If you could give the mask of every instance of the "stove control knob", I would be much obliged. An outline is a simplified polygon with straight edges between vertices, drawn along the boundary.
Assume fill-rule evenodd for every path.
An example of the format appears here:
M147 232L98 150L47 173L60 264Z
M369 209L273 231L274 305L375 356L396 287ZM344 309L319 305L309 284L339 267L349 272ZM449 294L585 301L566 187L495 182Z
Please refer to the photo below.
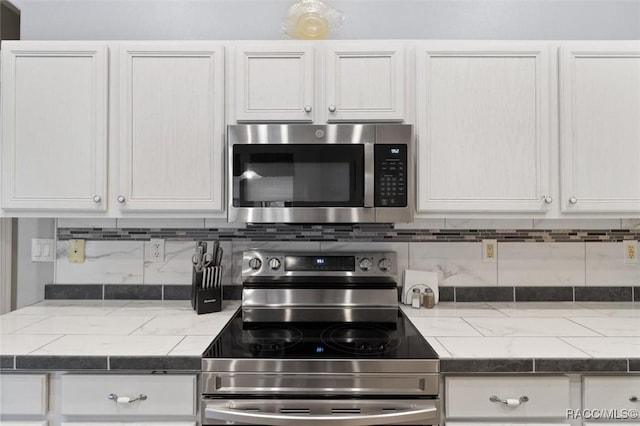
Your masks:
M379 269L384 272L385 272L391 269L392 264L390 260L386 258L382 258L379 262L378 265Z
M359 262L359 266L362 271L369 271L371 268L373 264L371 260L368 258L364 258Z
M254 270L258 270L260 269L262 265L262 261L258 258L253 258L249 260L249 267Z
M269 260L269 267L273 270L277 270L280 268L281 264L280 260L276 258L273 258Z

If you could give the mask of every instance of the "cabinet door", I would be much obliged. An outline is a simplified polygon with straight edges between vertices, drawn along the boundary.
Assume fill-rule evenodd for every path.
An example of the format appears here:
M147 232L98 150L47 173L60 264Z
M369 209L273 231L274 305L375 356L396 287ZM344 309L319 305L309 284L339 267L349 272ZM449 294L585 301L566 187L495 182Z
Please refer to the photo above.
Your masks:
M403 44L391 44L375 44L375 49L367 49L361 44L341 44L335 47L329 47L326 52L327 69L326 80L326 106L328 121L351 120L401 121L405 118L404 114L405 94L405 74Z
M315 53L314 48L304 45L289 45L276 47L256 46L239 46L236 52L235 91L236 121L313 121L314 117Z
M462 42L458 43L430 43L421 45L419 50L417 80L418 120L418 212L442 211L514 211L544 211L552 200L549 196L550 110L550 80L549 49L547 44L483 42Z
M120 193L117 200L123 210L208 211L219 211L223 209L224 160L223 155L224 134L223 123L223 48L209 43L191 43L187 44L129 44L121 46L120 113L121 138L120 143Z
M6 209L37 210L102 211L106 210L107 114L107 46L103 43L74 42L16 42L4 41L2 47L2 207Z
M611 212L640 213L640 111L640 42L610 42L606 43L570 43L561 47L560 71L561 141L561 209L566 212Z
M43 374L4 374L0 376L0 415L20 415L43 416L48 412L48 386L47 375Z

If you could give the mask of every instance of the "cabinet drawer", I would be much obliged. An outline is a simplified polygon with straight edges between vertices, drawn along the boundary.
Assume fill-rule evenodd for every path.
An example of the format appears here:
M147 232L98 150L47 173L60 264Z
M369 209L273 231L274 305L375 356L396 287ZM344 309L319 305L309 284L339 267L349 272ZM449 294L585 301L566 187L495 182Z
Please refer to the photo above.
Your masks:
M188 416L195 415L196 375L73 375L62 375L61 381L62 393L62 415L69 415L155 416L161 415ZM112 394L122 397L134 398L144 394L147 399L130 402L123 401L117 402L108 398Z
M586 409L640 409L640 376L632 377L583 377L583 407ZM635 396L635 402L631 401Z
M566 408L570 408L569 398L570 392L569 379L564 377L446 377L445 390L446 418L500 418L504 417L517 418L534 417L547 418L566 418ZM511 404L490 401L492 395L501 400L510 400ZM526 402L516 402L523 397L529 398Z
M49 422L45 421L3 421L1 422L2 426L47 426Z
M6 374L0 375L0 407L2 407L1 413L4 415L15 415L19 414L30 415L44 415L47 411L48 392L47 385L47 375L43 374L32 375Z
M446 422L444 426L568 426L568 423L520 423L498 422ZM623 426L632 426L627 424L626 424Z
M85 421L81 422L62 422L60 426L86 426L90 425L101 426L196 426L196 422L121 422L88 422Z

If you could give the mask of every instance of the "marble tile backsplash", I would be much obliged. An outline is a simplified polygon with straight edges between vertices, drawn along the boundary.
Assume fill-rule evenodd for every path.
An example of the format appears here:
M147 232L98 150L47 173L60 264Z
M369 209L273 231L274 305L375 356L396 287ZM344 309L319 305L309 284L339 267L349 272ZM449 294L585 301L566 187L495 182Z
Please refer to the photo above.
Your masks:
M223 263L225 267L222 281L227 285L241 285L241 252L251 249L319 251L324 252L347 251L396 251L400 283L405 268L438 272L441 287L530 287L553 286L576 287L584 286L599 287L640 286L640 263L624 263L623 242L565 242L555 243L533 242L498 242L497 263L482 262L482 244L476 242L295 242L238 240L221 242L224 252ZM191 257L195 250L195 241L165 241L165 261L153 263L149 258L149 241L87 241L86 243L86 258L84 263L70 263L67 255L68 241L57 241L55 284L110 284L189 285L191 281Z
M585 243L521 243L506 243L498 244L498 285L515 286L576 286L585 285ZM623 260L621 255L619 261Z
M85 261L81 263L71 263L68 259L68 241L58 241L56 251L55 282L69 284L102 284L106 283L115 284L134 284L144 282L144 241L92 241L88 240L85 244Z
M640 262L628 263L624 261L623 240L640 240L640 219L561 219L549 220L527 219L422 219L411 224L343 225L308 225L290 226L275 224L240 226L210 219L126 219L58 219L57 243L54 284L104 284L110 292L117 286L136 285L162 286L172 291L191 284L191 260L197 240L220 239L224 252L223 284L227 285L241 285L241 257L243 251L251 249L314 251L318 252L353 251L393 251L397 253L398 283L402 282L402 273L406 268L438 272L440 286L449 288L460 300L487 297L485 289L505 293L489 297L497 300L536 300L536 287L547 287L548 292L558 290L564 294L558 300L571 300L578 296L592 301L592 295L579 293L574 289L586 287L582 292L604 287L618 291L640 286ZM86 259L84 263L69 263L67 250L69 238L86 238ZM490 263L482 261L482 242L484 238L498 239L496 262ZM150 238L165 238L165 259L155 263L150 256Z

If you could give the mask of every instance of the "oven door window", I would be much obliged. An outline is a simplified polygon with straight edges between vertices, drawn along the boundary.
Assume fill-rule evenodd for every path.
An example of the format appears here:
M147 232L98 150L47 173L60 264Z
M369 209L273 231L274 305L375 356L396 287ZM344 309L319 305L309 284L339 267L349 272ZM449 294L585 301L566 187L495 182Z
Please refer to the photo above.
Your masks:
M364 203L364 146L359 144L311 145L307 144L261 145L233 145L233 206L238 207L362 207Z

